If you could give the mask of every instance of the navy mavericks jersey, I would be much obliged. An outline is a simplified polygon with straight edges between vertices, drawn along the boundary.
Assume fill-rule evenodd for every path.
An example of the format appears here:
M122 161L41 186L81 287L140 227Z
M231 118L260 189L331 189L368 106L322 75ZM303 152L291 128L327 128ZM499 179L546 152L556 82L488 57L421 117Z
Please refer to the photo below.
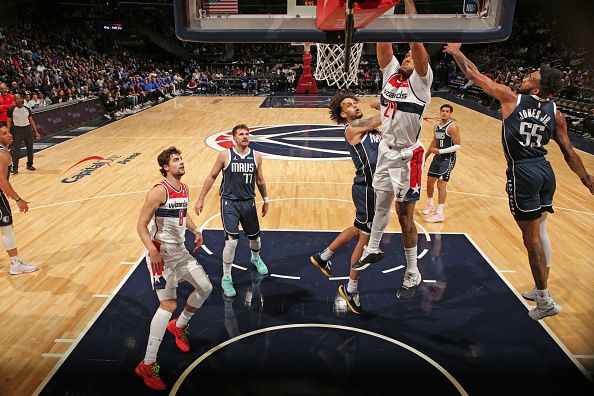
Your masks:
M224 198L232 200L247 200L255 197L255 185L257 169L255 152L250 148L247 154L242 157L232 148L228 152L229 158L228 163L223 172L223 179L220 190L220 195Z
M13 165L11 161L7 169L7 179L9 179L11 174ZM4 150L8 152L10 155L10 151L6 148L4 146L0 145L0 150Z
M453 143L452 138L447 132L448 127L452 124L452 121L448 121L446 124L442 125L437 124L435 127L436 147L438 149L442 149L452 147Z
M554 102L547 100L543 100L531 95L518 95L518 99L517 104L514 110L503 122L502 137L505 157L509 163L520 160L543 157L548 153L544 147L553 136L556 126L555 122L556 106Z
M365 134L360 142L354 145L349 145L349 149L351 157L356 169L354 183L368 186L372 186L373 177L376 167L378 152L378 148L379 144L382 139L381 134L375 129L366 133Z

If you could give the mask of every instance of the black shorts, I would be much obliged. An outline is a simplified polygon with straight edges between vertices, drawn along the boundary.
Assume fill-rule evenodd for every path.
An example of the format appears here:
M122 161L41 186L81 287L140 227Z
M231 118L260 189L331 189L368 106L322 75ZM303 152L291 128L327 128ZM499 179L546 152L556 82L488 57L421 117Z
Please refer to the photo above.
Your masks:
M249 239L257 239L260 234L260 230L255 199L241 201L237 201L221 198L221 214L223 226L227 237L235 239L239 239L239 225L240 223L244 232Z
M375 195L373 187L364 185L353 184L352 189L352 199L356 209L356 218L353 225L360 230L368 234L370 233L374 216L375 204Z
M441 154L435 155L429 167L428 176L438 178L444 181L448 181L456 162L456 157L455 153L453 154Z
M12 213L11 210L10 205L7 198L4 193L0 191L0 226L5 226L12 225L13 223Z
M544 210L553 213L552 203L556 185L555 175L549 162L542 157L538 158L518 161L509 165L506 172L507 178L506 190L508 194L510 209L512 214L516 220L530 220L539 218Z

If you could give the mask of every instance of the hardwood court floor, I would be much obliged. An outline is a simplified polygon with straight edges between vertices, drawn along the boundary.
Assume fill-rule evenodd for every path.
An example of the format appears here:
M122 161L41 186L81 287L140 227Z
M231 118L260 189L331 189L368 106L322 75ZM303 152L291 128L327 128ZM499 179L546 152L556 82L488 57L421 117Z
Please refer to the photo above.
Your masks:
M174 145L182 150L187 172L183 181L189 185L192 206L217 153L203 143L207 137L241 122L251 125L330 123L326 109L293 109L259 108L262 97L181 97L126 118L36 154L37 172L22 172L10 180L22 197L30 201L31 211L26 214L15 213L15 231L21 258L40 265L41 270L33 274L10 276L7 271L8 259L4 256L0 282L1 313L0 395L27 395L33 392L92 319L132 267L144 250L136 232L136 220L147 190L161 179L155 158L162 149ZM426 203L425 194L418 206L416 220L429 232L467 232L514 288L520 292L533 286L519 230L509 212L505 187L505 164L500 141L500 121L454 104L454 115L461 129L462 147L449 187L445 223L435 225L423 223L420 212ZM548 218L548 230L553 247L553 264L549 286L564 310L561 314L544 322L574 356L589 370L594 369L594 314L594 272L592 268L592 232L594 228L594 200L565 163L556 144L550 143L548 158L557 174L556 213ZM351 225L353 212L350 195L353 167L350 161L304 161L264 160L263 168L272 202L270 212L260 223L263 229L308 230L341 230ZM79 161L93 155L114 160L72 183L62 183L93 162L87 162L66 171ZM208 195L203 215L194 220L199 224L220 212L216 185ZM421 140L428 147L433 124L424 122ZM434 97L427 116L438 116L438 107L445 101ZM594 156L580 152L587 169L594 172ZM366 106L372 99L364 98L364 113L370 116L374 111ZM216 216L207 226L220 227L220 220ZM399 231L394 218L387 230Z

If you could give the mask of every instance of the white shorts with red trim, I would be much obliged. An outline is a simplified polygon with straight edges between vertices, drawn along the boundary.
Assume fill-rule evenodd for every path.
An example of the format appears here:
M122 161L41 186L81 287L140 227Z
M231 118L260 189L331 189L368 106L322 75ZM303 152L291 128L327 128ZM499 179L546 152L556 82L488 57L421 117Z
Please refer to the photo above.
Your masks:
M393 191L395 195L395 200L399 202L407 201L416 201L420 199L421 181L423 170L425 150L421 142L417 141L414 145L406 148L391 148L383 141L379 143L377 163L373 181L373 185L374 189L382 191Z

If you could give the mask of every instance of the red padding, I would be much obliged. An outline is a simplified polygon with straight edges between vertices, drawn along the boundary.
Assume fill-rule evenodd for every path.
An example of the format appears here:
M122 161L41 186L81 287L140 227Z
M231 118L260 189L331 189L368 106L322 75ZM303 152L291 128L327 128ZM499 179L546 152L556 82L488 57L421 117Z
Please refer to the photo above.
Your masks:
M325 31L340 30L344 30L345 26L345 18L346 0L318 0L316 11L316 25L317 29ZM398 4L401 0L370 0L360 3L355 3L354 7L355 29L359 29L367 25L393 7Z

